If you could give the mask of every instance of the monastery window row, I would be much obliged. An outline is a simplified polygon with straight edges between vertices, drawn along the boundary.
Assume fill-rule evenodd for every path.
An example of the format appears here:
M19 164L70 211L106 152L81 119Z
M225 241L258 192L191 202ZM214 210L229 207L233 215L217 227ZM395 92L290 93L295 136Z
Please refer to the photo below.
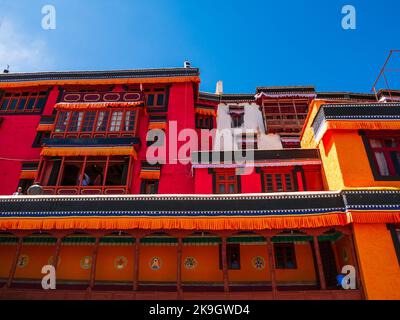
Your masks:
M137 122L137 109L113 109L112 111L108 110L86 111L60 111L57 113L55 129L51 137L80 137L85 138L108 137L129 136L133 136L136 134Z
M8 92L3 95L0 100L0 112L9 113L40 113L44 107L46 103L47 99L47 92L24 92L12 93Z

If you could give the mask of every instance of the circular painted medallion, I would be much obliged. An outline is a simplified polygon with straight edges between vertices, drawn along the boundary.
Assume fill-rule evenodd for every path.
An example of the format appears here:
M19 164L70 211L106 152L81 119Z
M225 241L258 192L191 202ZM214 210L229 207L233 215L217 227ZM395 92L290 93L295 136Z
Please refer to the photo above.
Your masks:
M114 261L114 265L115 269L120 270L126 268L128 261L128 259L124 256L117 256Z
M186 257L184 263L185 268L189 270L192 270L196 268L197 266L197 260L193 257Z
M259 270L263 270L265 267L265 261L263 257L257 256L252 259L252 264L255 269Z
M92 264L92 257L90 256L85 256L81 258L80 263L81 268L86 270L90 268Z
M153 257L153 259L152 257L149 263L150 269L154 270L158 270L161 269L162 265L162 261L161 258L157 257Z
M17 262L17 266L20 268L23 268L27 266L29 261L29 256L25 254L21 254L23 255L20 255Z

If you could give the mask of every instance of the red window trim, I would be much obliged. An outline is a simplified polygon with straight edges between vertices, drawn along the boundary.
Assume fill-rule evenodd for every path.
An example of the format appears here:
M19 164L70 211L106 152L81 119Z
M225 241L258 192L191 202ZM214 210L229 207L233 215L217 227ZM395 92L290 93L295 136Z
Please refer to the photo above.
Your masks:
M213 175L214 173L214 178L215 182L214 191L215 194L231 194L227 192L223 193L220 193L220 185L224 184L225 188L225 191L229 190L229 186L234 183L235 192L232 194L236 193L240 193L240 182L239 178L236 174L234 169L215 169ZM224 178L220 180L220 176L224 176ZM232 177L233 175L234 179L229 179L229 177Z
M274 243L275 264L275 268L278 269L297 269L297 265L296 252L294 243ZM292 250L293 254L293 262L294 266L289 268L288 263L287 250ZM278 259L277 254L278 256L278 250L282 250L283 257L284 261L284 266L278 266Z
M296 179L293 167L289 167L287 168L265 169L261 170L262 185L264 190L263 191L264 193L287 192L292 192L296 191L296 187L295 180ZM278 190L277 185L276 175L280 175L281 177L282 190L280 191ZM271 190L268 189L268 175L272 175L272 179L273 189ZM290 190L288 190L286 180L286 175L290 174L291 188Z
M0 112L5 114L26 113L40 113L44 107L46 103L48 95L47 90L40 90L42 91L27 92L29 91L23 92L6 92L1 96L0 103ZM23 109L18 109L21 99L25 99L24 105ZM9 109L11 104L11 100L16 100L15 109ZM32 104L32 109L27 109L29 101L34 99L33 106ZM44 103L42 107L38 108L37 109L38 103L42 99L44 99ZM8 100L6 107L3 111L2 107L5 100Z

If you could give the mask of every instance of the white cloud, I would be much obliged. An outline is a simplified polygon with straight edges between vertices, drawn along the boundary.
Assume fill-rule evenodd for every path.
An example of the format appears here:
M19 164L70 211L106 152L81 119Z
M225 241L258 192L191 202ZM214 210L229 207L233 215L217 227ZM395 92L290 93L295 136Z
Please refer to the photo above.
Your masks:
M46 42L41 39L35 39L17 29L12 21L8 19L0 20L0 73L6 65L10 65L10 72L32 72L45 70L51 68L52 60L49 56Z

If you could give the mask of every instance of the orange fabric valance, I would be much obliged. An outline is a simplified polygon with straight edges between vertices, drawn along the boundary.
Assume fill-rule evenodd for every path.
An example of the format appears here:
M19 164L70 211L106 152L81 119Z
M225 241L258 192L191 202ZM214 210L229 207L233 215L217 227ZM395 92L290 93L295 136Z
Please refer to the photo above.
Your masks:
M135 229L158 230L250 230L284 229L313 228L332 226L342 226L348 224L346 215L342 213L303 216L291 216L281 217L277 216L265 217L222 217L212 218L208 217L190 218L182 216L168 218L158 217L151 218L145 217L123 217L119 218L111 217L100 217L100 216L84 218L79 217L75 218L8 218L0 219L0 229L5 230L94 230L102 229L103 230L122 230Z
M35 180L37 176L37 170L28 170L24 171L21 171L20 178L21 179L31 179Z
M104 102L82 103L60 103L56 104L54 108L58 110L83 110L90 109L92 110L109 108L122 107L134 107L144 103L143 101L138 101L136 102Z
M52 131L54 128L54 124L39 124L37 128L37 131Z
M101 156L124 155L132 155L136 160L137 155L134 147L122 147L64 147L58 148L60 147L53 148L45 147L42 149L41 156Z
M400 223L400 212L398 211L386 211L372 212L374 211L369 212L352 210L348 212L348 214L351 218L351 222L358 223L370 224L379 223L383 224L390 223Z
M196 108L195 111L198 114L208 116L214 116L215 118L216 114L215 110L206 108Z
M18 81L14 82L0 83L0 88L28 87L50 85L48 86L59 85L101 85L124 84L152 84L173 83L177 83L192 82L199 83L201 79L197 76L183 76L181 77L163 77L141 78L129 78L107 79L84 79L62 80L24 81Z
M160 178L160 170L144 170L142 169L140 173L140 177L141 179L154 180L159 180Z
M167 123L165 122L149 122L148 130L149 128L149 130L156 129L166 129L167 127Z

